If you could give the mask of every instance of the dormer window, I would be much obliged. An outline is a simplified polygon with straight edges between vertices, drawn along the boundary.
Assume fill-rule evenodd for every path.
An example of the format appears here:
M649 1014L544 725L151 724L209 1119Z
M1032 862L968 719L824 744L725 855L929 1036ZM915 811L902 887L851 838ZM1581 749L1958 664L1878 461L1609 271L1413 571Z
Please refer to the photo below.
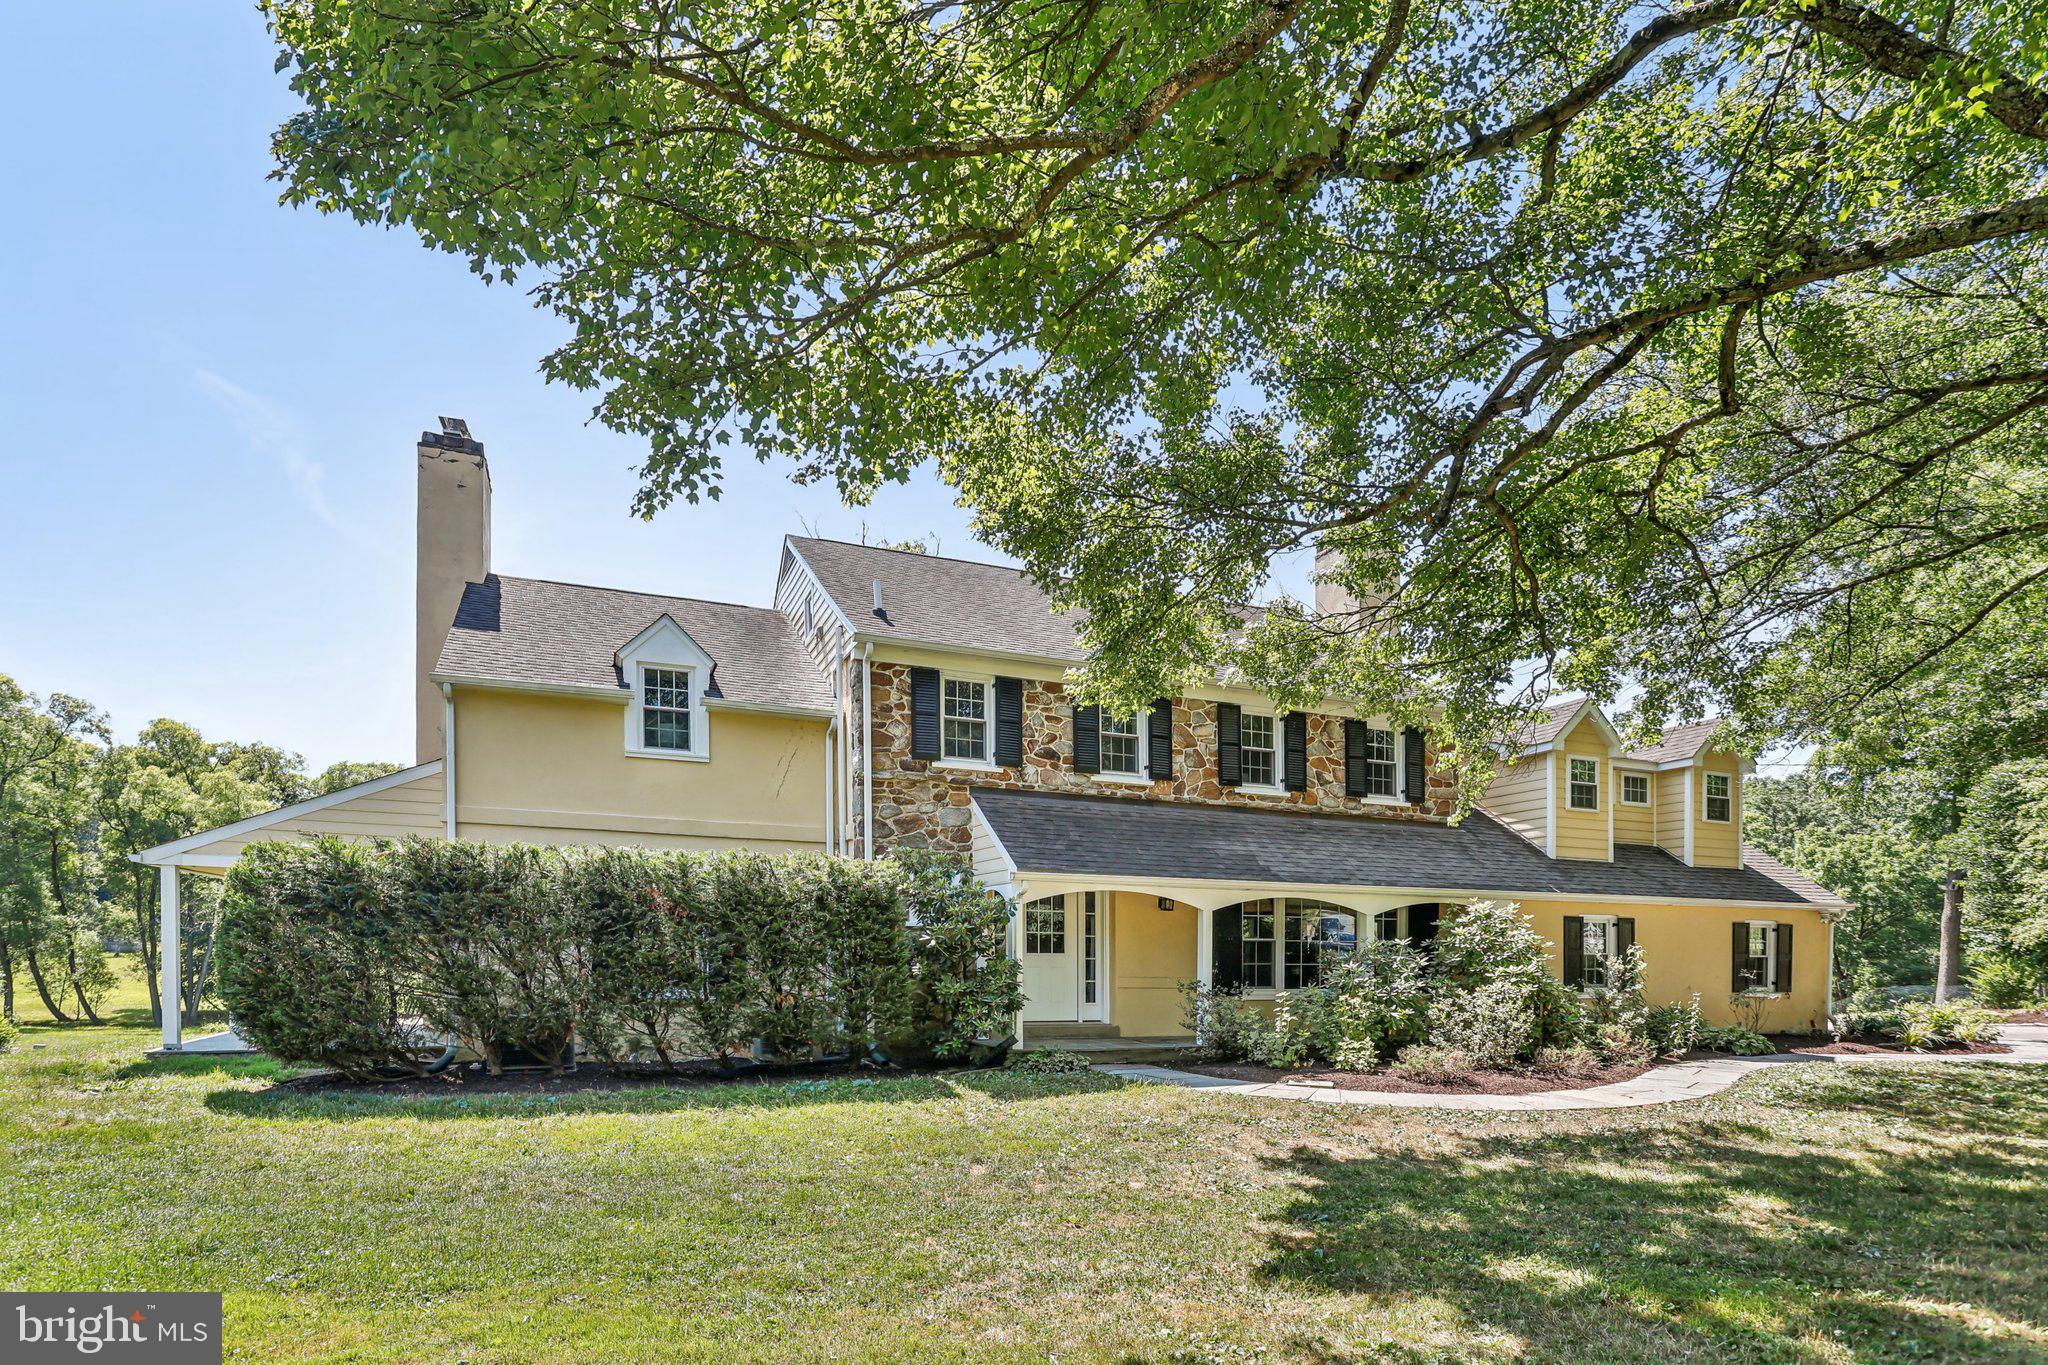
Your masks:
M1628 773L1621 776L1621 799L1624 804L1640 806L1651 805L1651 794L1650 777L1646 774Z
M689 670L644 666L641 670L641 726L643 747L650 750L688 752L691 748L691 676Z
M1732 818L1732 780L1729 774L1707 773L1705 777L1705 820L1714 823L1729 823Z
M1585 757L1569 757L1568 762L1568 805L1571 810L1594 811L1599 810L1599 764L1597 759Z
M616 659L626 694L624 737L626 754L638 757L703 761L709 758L710 719L705 710L707 697L716 697L712 659L671 616L663 614L619 650Z

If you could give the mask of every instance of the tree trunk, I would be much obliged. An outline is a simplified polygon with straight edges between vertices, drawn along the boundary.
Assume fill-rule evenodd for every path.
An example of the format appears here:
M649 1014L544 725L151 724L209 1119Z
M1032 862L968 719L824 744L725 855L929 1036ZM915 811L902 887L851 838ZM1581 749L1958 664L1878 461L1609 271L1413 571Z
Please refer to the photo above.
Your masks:
M4 938L0 938L0 1016L11 1022L15 1017L14 994L14 971L11 951Z
M138 950L143 965L153 1026L161 1027L163 1020L156 946L155 912L147 887L149 879L145 874L133 877Z
M78 982L77 956L74 944L68 951L67 963L74 995L81 1010L88 1022L99 1026L105 1022L95 1011Z
M1940 930L1940 943L1935 998L1937 1003L1947 1001L1959 995L1962 989L1962 873L1952 869L1944 877L1944 902Z
M61 1023L74 1022L57 1005L48 988L33 943L25 948L25 956L33 982L44 1005L54 1021Z

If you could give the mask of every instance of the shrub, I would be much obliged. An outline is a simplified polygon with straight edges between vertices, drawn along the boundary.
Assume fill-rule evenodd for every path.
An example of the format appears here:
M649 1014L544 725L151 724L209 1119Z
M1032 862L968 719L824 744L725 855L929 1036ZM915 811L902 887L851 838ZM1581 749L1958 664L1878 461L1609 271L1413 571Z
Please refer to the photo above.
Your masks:
M1545 943L1514 904L1485 901L1473 903L1446 922L1432 947L1433 977L1428 1036L1430 1043L1462 1051L1484 1067L1505 1066L1532 1056L1542 1046L1567 1046L1582 1040L1585 1020L1573 994L1550 976Z
M217 944L221 989L238 1030L258 1047L282 1059L331 1067L356 1080L368 1079L388 1069L419 1071L408 1040L408 1017L419 1007L413 944L386 912L385 888L376 856L363 847L322 840L309 843L252 845L229 872Z
M1202 1055L1220 1061L1249 1061L1260 1055L1270 1055L1274 1048L1263 1036L1271 1031L1266 1013L1234 990L1217 991L1203 983L1185 982L1180 986L1184 997L1183 1026L1200 1038Z
M1904 1016L1899 1004L1888 992L1872 983L1867 982L1857 988L1845 1003L1841 1012L1831 1017L1829 1023L1830 1033L1837 1038L1872 1037L1897 1038L1904 1026Z
M1598 1027L1588 1048L1608 1066L1647 1066L1654 1056L1654 1049L1643 1032L1620 1023L1610 1023Z
M1341 1049L1363 1046L1380 1056L1392 1056L1405 1046L1425 1041L1429 1016L1429 984L1422 955L1405 942L1366 941L1354 953L1325 966L1322 990L1328 999L1322 1034L1316 1038L1318 1055L1334 1059Z
M1034 1076L1068 1075L1086 1073L1091 1069L1091 1064L1083 1054L1067 1049L1057 1047L1011 1053L1005 1064L1006 1070Z
M1698 1046L1704 1050L1728 1053L1739 1056L1769 1055L1775 1053L1775 1046L1764 1036L1750 1029L1741 1027L1708 1026L1700 1030Z
M1641 1042L1648 1042L1647 1023L1650 1011L1643 993L1645 959L1639 946L1632 943L1626 950L1612 958L1607 965L1607 984L1581 992L1578 1003L1587 1029L1592 1032L1618 1028Z
M1660 1052L1674 1053L1687 1051L1697 1047L1704 1024L1699 996L1696 992L1687 1002L1665 1005L1649 1012L1644 1022L1644 1035L1652 1047Z
M834 1046L863 1057L877 1040L899 1033L911 1016L911 936L904 921L905 871L895 863L833 859L797 863L808 872L810 918L821 930L830 1022L837 1026L838 1040Z
M1459 1049L1430 1044L1418 1044L1403 1049L1388 1069L1418 1083L1432 1085L1455 1085L1469 1081L1480 1065L1477 1059Z
M671 1068L680 1057L704 1054L724 1060L743 1045L735 980L718 968L723 955L706 951L702 894L696 880L696 865L687 859L652 860L629 849L595 849L569 856L563 874L564 892L572 901L574 915L589 936L589 997L583 1025L583 1037L598 1054L620 1061L649 1048L664 1067Z
M1023 1003L1020 966L1007 955L1007 938L1012 912L1008 901L975 881L966 860L956 855L905 851L894 856L909 939L910 986L903 1030L890 1050L894 1056L912 1052L945 1060L968 1059L979 1040L1007 1036Z
M1946 1003L1912 1002L1902 1007L1899 1038L1907 1047L1920 1048L1944 1044L1963 1044L1987 1041L1994 1037L2000 1021L1995 1012L1968 1003L1951 1001Z
M430 1026L458 1038L475 1050L493 1075L500 1075L509 1054L519 1049L557 1071L569 1063L589 988L583 948L589 939L559 881L560 855L534 847L414 839L379 849L390 884L390 905L419 969L421 1013Z
M1598 1074L1605 1065L1601 1054L1592 1047L1582 1044L1566 1047L1545 1047L1538 1050L1531 1063L1534 1069L1572 1078L1584 1079Z
M0 1055L7 1053L19 1039L20 1031L15 1022L4 1016L0 1016Z
M2003 957L1985 957L1974 966L1970 976L1972 996L1979 1005L1995 1009L2023 1009L2040 998L2040 984L2028 967L2012 959Z

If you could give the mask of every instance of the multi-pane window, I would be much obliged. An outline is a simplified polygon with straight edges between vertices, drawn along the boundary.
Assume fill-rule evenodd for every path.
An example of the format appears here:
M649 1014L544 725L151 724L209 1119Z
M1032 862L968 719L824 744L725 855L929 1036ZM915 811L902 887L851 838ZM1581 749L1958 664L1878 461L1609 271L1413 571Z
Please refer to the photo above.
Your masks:
M946 676L943 680L941 715L943 757L985 763L989 757L987 682Z
M687 670L652 667L643 667L641 673L642 695L641 699L642 747L653 750L688 751L691 746L691 698L690 675Z
M1599 790L1598 761L1592 758L1572 757L1568 759L1568 804L1571 809L1592 811L1599 809Z
M1268 989L1274 986L1275 943L1281 904L1270 899L1246 903L1242 908L1241 931L1241 982L1245 988Z
M1621 775L1621 799L1625 804L1640 805L1650 805L1650 777L1646 774L1626 773Z
M1285 943L1283 987L1290 990L1319 985L1322 962L1331 955L1351 953L1357 946L1356 919L1350 912L1291 901L1285 903L1284 925Z
M1709 773L1705 775L1705 819L1710 822L1727 823L1732 817L1731 777L1727 774Z
M1377 942L1395 942L1404 941L1407 937L1403 920L1406 911L1397 908L1378 912L1373 919L1373 936Z
M1099 770L1105 773L1136 775L1140 774L1141 756L1138 721L1135 716L1115 716L1103 711L1099 725Z
M1066 914L1063 898L1054 897L1028 904L1024 907L1024 953L1062 955L1066 950Z
M1603 987L1609 985L1609 965L1616 954L1617 922L1610 918L1588 917L1583 920L1581 928L1581 948L1582 972L1579 985L1590 988Z
M1365 737L1365 793L1369 796L1394 797L1397 793L1397 771L1395 739L1393 730L1368 728Z
M1743 978L1746 990L1772 994L1779 988L1776 979L1776 950L1778 927L1775 923L1753 923L1747 926L1747 951L1743 966Z
M1248 786L1277 786L1276 742L1276 721L1273 715L1245 713L1240 720L1242 783Z
M1098 916L1097 893L1087 891L1083 896L1083 1002L1094 1005L1098 998Z

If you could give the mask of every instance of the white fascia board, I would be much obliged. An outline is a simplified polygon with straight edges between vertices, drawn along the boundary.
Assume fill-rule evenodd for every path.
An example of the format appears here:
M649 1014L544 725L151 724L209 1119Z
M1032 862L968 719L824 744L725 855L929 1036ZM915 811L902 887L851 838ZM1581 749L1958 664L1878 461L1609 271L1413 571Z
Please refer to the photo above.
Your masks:
M626 704L631 698L630 689L617 686L609 687L517 681L435 673L429 675L432 682L463 688L541 695L572 697L588 700Z
M803 707L779 704L739 701L718 697L705 697L702 702L707 711L722 711L769 715L829 722L835 717L830 707Z
M1017 864L975 801L970 797L970 826L973 836L977 839L985 837L998 856L1007 874L1005 880L1012 885L1018 883L1019 877Z
M222 839L238 837L284 821L313 813L442 772L443 760L439 758L307 800L285 806L223 826L189 835L130 855L133 862L160 866L173 862L182 853Z

